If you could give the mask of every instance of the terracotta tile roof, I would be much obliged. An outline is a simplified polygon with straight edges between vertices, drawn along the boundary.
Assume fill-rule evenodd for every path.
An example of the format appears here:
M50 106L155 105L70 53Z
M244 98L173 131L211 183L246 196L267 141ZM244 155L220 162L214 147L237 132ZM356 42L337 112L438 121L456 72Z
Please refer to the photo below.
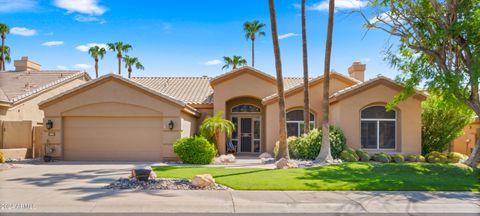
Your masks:
M0 72L0 101L11 103L14 103L20 100L39 93L57 85L71 80L82 76L86 76L89 81L90 77L87 73L78 71L60 71L56 70L54 71L22 71L18 72L8 71Z

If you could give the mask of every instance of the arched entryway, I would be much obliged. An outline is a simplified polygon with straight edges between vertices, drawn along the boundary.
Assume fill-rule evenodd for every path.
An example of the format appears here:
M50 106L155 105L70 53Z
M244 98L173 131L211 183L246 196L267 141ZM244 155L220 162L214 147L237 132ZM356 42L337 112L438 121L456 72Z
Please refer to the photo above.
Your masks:
M258 154L265 150L264 141L264 124L265 118L264 111L264 107L259 99L251 97L239 97L227 101L226 105L227 113L226 117L234 123L236 129L230 140L227 140L227 149L229 149L229 143L235 147L237 154Z

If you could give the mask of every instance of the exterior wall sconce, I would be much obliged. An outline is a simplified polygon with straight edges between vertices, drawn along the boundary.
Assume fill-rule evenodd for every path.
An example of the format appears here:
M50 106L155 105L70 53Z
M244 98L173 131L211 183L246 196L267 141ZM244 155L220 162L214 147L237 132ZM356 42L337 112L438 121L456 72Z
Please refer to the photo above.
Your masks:
M168 124L169 129L172 130L173 130L174 126L174 124L173 120L170 120L170 122Z
M53 128L53 121L52 120L48 120L46 123L46 128L49 130Z

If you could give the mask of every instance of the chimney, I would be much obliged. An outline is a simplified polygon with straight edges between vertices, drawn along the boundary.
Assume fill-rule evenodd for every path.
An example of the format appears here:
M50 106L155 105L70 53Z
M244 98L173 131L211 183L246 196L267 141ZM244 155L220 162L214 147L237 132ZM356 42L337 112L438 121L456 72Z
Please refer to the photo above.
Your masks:
M23 56L20 60L16 60L14 61L15 71L40 71L41 69L41 65L30 60L29 60L27 56Z
M348 68L349 75L353 78L363 82L364 80L364 76L366 68L366 65L361 63L362 62L356 61Z

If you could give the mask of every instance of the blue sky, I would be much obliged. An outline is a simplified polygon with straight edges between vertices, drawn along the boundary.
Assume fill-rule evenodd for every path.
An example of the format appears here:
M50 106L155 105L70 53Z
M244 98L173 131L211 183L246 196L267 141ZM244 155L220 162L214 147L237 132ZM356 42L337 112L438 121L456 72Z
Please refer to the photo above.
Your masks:
M22 56L27 56L42 65L43 69L79 69L94 74L93 61L85 50L89 44L102 44L119 41L131 44L134 48L128 55L138 57L145 67L145 71L134 71L134 76L215 76L225 72L221 70L223 56L242 55L250 64L251 48L250 40L245 40L242 25L246 21L259 20L266 24L267 37L259 37L256 41L256 68L274 75L275 71L273 51L271 39L268 0L215 0L201 1L195 0L169 1L83 0L0 0L0 22L8 24L12 30L5 42L11 47L13 59L18 59ZM337 0L338 7L336 15L333 44L332 68L341 73L347 74L347 69L353 61L360 60L367 64L366 79L371 78L380 73L392 78L398 73L383 60L382 52L388 45L389 36L379 31L370 31L365 35L366 31L362 26L363 20L360 15L349 13L352 7L362 6L366 2L358 0ZM280 40L284 76L302 76L301 22L300 17L299 0L277 0L276 5L279 34L287 37ZM327 15L324 0L308 0L307 23L310 73L313 77L323 73L323 68ZM116 55L110 51L100 63L100 73L117 72ZM13 61L7 68L13 70Z

